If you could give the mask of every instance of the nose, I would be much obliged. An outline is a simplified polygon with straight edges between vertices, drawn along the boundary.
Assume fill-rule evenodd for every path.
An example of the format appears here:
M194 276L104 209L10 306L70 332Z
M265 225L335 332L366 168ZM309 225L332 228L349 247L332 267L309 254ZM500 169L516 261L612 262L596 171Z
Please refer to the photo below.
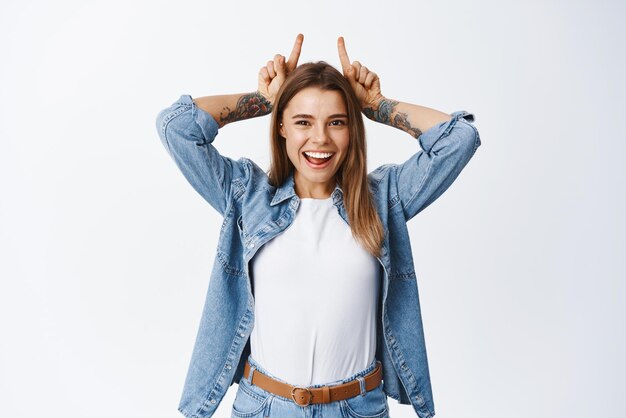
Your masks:
M325 126L318 126L313 130L312 134L311 141L317 144L324 144L330 141L330 139L327 131Z

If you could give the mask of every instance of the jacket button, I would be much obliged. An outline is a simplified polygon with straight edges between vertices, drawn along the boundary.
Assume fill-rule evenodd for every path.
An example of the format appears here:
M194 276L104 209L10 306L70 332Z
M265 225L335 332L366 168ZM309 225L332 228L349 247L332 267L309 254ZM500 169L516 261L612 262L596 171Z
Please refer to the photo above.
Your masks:
M230 365L226 365L226 369L230 370L231 368L231 366Z
M248 246L250 248L252 248L256 245L254 243L250 243Z
M215 398L214 400L213 398L211 401L212 404L215 404L216 402Z
M243 333L238 334L242 337L245 337L245 334Z

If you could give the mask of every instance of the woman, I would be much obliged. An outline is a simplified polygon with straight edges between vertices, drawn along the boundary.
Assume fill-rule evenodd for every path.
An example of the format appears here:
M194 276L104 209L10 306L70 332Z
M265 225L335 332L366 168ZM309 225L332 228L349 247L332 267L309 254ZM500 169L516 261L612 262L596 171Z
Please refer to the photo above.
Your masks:
M289 59L277 54L259 73L259 90L250 93L192 98L186 94L157 116L157 126L162 142L191 185L223 216L216 256L197 337L178 411L188 417L212 417L229 386L238 382L232 417L288 417L307 416L388 417L387 396L413 407L419 418L434 416L434 410L414 267L406 222L433 202L450 186L481 144L472 114L462 110L448 114L429 108L385 98L381 93L379 77L357 61L349 62L343 38L337 41L343 74L324 62L297 65L304 36L298 35ZM212 143L219 130L228 123L271 113L271 166L267 174L247 157L236 160L220 155ZM362 114L373 120L405 131L418 140L421 149L402 164L385 164L367 175L365 135Z

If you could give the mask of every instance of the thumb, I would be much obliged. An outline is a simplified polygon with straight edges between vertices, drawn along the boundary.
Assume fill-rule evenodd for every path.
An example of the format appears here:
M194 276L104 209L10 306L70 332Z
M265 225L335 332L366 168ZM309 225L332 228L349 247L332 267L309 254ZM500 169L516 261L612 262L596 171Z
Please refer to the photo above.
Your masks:
M285 57L279 54L276 54L274 58L274 67L277 74L278 75L276 76L285 77L286 74Z

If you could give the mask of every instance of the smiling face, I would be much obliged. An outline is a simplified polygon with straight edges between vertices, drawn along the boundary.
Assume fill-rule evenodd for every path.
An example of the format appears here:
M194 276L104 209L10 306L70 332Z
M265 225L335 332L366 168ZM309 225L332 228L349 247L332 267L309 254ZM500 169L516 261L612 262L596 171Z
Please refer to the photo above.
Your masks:
M294 177L296 192L300 197L328 198L335 187L335 175L346 157L349 141L348 114L344 100L340 92L333 90L325 90L315 87L309 87L298 92L288 103L283 113L280 135L285 138L287 154L295 168Z

